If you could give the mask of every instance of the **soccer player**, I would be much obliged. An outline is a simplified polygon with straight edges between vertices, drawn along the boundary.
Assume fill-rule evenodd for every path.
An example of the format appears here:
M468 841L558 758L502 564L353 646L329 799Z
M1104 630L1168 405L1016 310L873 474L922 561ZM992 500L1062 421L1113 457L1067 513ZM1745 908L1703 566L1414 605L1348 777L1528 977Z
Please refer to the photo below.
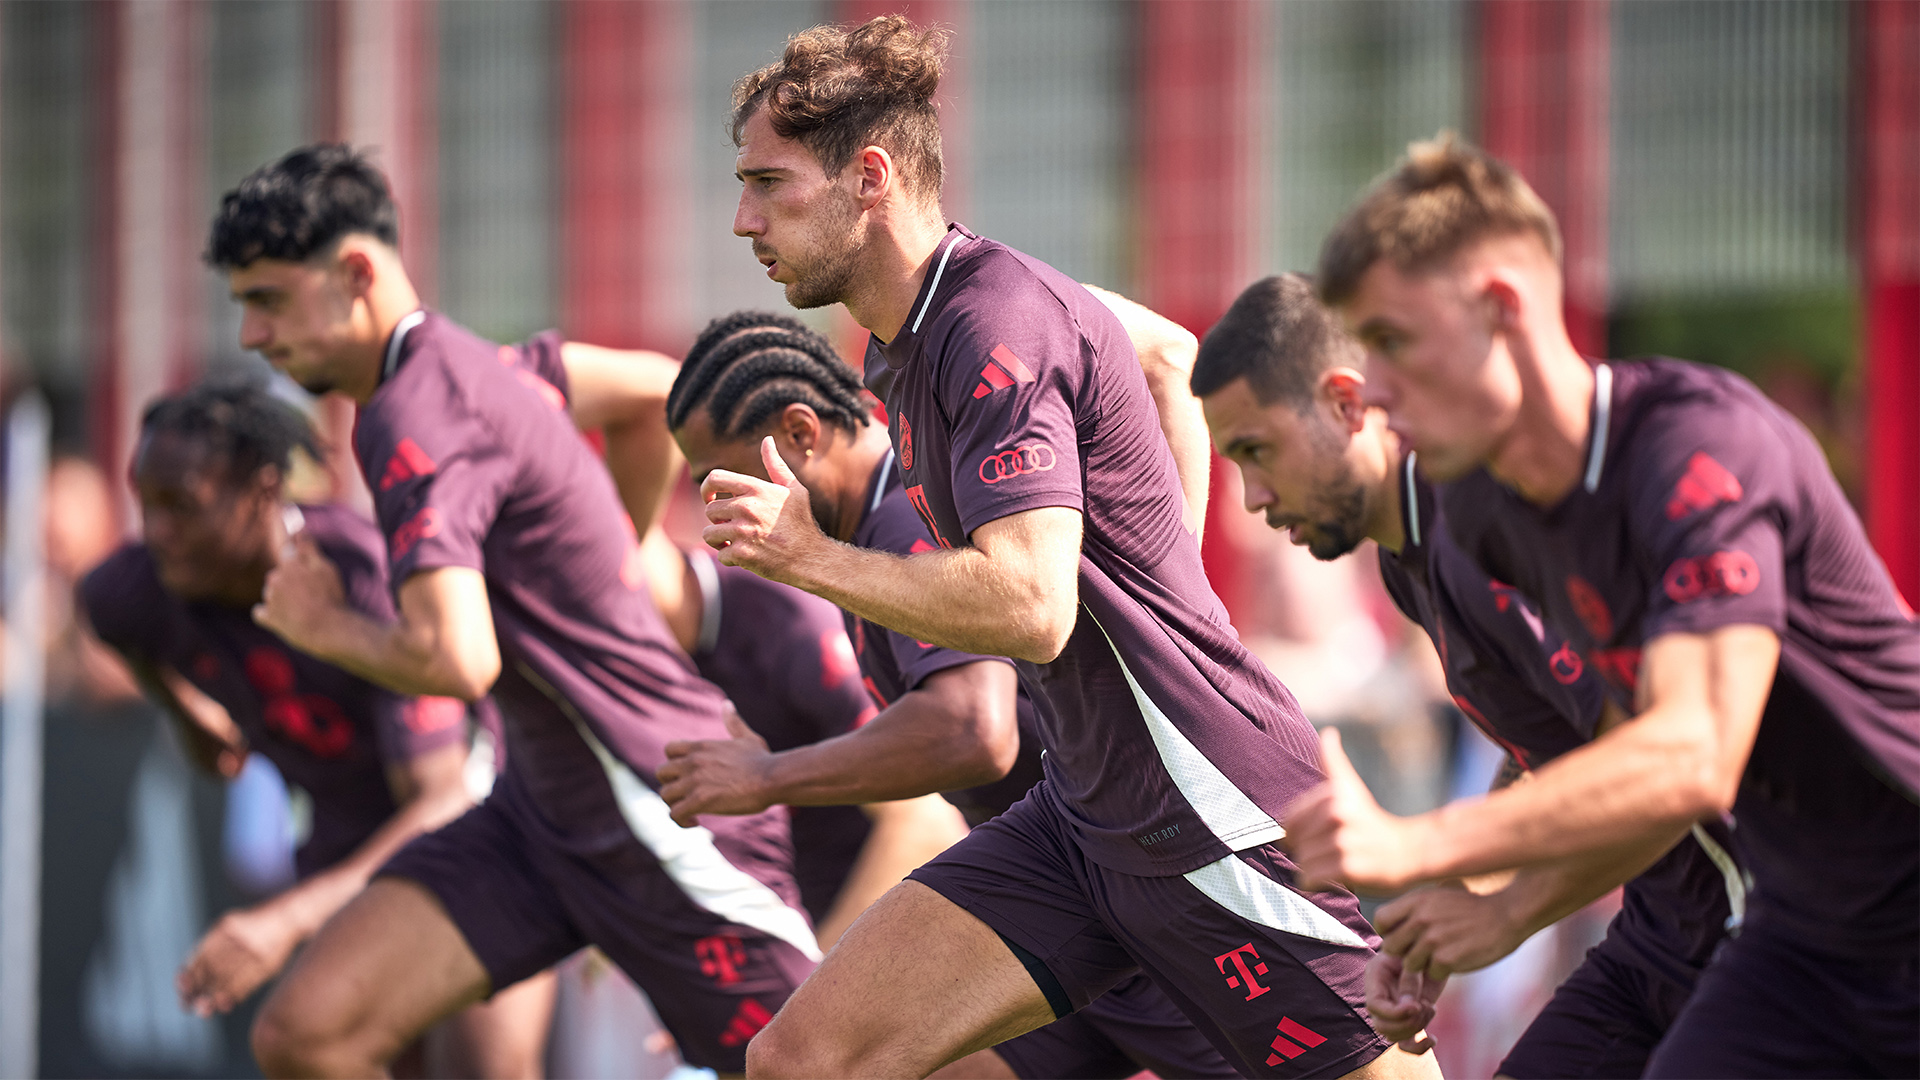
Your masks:
M1511 586L1492 580L1451 543L1434 491L1379 409L1366 405L1361 351L1302 275L1287 274L1250 285L1205 338L1192 377L1220 453L1241 470L1247 506L1322 559L1338 558L1372 538L1385 586L1401 611L1424 627L1440 653L1453 701L1510 757L1499 786L1585 743L1624 715L1606 704L1599 677ZM1386 941L1372 967L1368 1008L1377 1028L1395 1038L1408 1039L1431 1018L1424 1001L1437 995L1448 973L1479 968L1506 955L1535 932L1607 891L1636 865L1660 859L1626 884L1623 906L1603 941L1563 985L1509 1054L1498 1073L1511 1077L1639 1076L1745 899L1723 827L1699 824L1663 857L1663 843L1601 859L1578 857L1526 867L1500 888L1454 882L1416 891L1382 908L1374 922ZM1398 1000L1401 974L1424 975L1418 1001Z
M1535 782L1409 820L1384 815L1331 746L1328 784L1289 820L1296 855L1310 874L1380 889L1635 844L1731 812L1740 856L1755 880L1742 927L1717 956L1649 1064L1648 1076L1920 1075L1920 633L1808 432L1741 378L1723 370L1667 359L1589 364L1571 345L1562 319L1558 229L1550 212L1511 168L1448 136L1419 145L1337 225L1324 246L1318 287L1366 345L1369 393L1435 481L1450 535L1483 570L1527 594L1634 718L1536 771Z
M933 645L1012 658L1047 708L1040 711L1047 778L1024 800L915 873L874 905L751 1048L756 1075L919 1075L1083 1007L1129 974L1144 969L1238 1068L1251 1075L1386 1075L1434 1068L1384 1042L1361 1015L1364 967L1375 940L1350 893L1297 890L1276 814L1318 780L1311 729L1286 690L1240 646L1205 578L1175 466L1134 352L1117 318L1083 287L1044 264L942 221L938 122L931 101L943 62L937 36L890 15L853 29L819 27L794 36L781 59L735 86L736 170L744 185L734 227L798 307L841 303L872 335L870 360L893 376L885 399L904 489L939 550L904 556L853 548L818 527L808 494L767 440L760 450L771 481L717 469L706 478L708 540L726 561L822 595L856 615Z
M867 686L884 708L857 732L801 749L773 754L754 740L669 745L662 793L682 821L696 812L751 812L772 803L834 803L893 798L972 785L948 796L978 823L1003 813L1040 779L1033 699L1018 691L1012 662L931 645L849 615L846 620ZM743 312L715 322L689 352L667 413L697 479L718 467L765 477L758 444L768 435L805 486L821 529L857 547L907 556L934 546L905 492L886 431L874 425L860 381L825 340L788 316ZM1238 1076L1222 1057L1151 981L1135 973L1082 1010L951 1065L939 1075L979 1077L1126 1077L1145 1069L1164 1076ZM1135 318L1148 383L1184 384L1194 345L1192 334L1110 293L1103 297ZM1206 462L1201 461L1194 498L1205 499Z
M96 633L126 660L145 692L173 718L194 759L210 771L231 779L249 752L259 752L312 799L312 829L294 856L298 884L260 904L226 913L201 941L176 979L184 1003L202 1015L229 1011L279 972L297 948L364 887L375 870L411 838L454 819L471 805L465 785L467 707L453 698L397 694L290 648L249 616L291 533L304 535L341 576L344 601L373 619L392 618L382 539L373 525L343 507L287 504L284 491L295 449L321 454L305 419L259 385L209 382L151 404L144 415L131 473L142 507L143 540L122 547L80 582L78 602ZM488 1004L469 1007L444 1025L429 1061L450 1054L486 1076L538 1076L553 999L551 975L528 982Z
M724 735L722 695L695 673L648 598L638 543L608 474L569 422L567 399L504 352L421 307L395 247L395 211L380 173L343 146L299 149L251 175L223 198L208 249L244 309L241 340L312 392L340 391L360 404L354 444L387 540L397 617L372 620L342 604L338 578L307 544L270 575L256 618L300 649L391 689L472 699L491 690L503 713L507 765L490 798L454 823L403 848L363 893L320 932L266 1005L255 1030L255 1050L269 1073L368 1075L435 1018L513 984L591 942L645 989L689 1063L738 1072L746 1043L811 968L818 952L793 886L785 816L773 813L675 827L650 780L666 741ZM596 392L574 376L573 413Z
M838 610L820 598L719 563L707 548L684 553L657 527L643 539L650 593L675 637L702 675L728 695L740 717L728 721L733 740L712 745L749 745L781 751L816 744L860 727L876 713ZM823 951L881 893L966 832L965 820L937 795L873 801L860 805L802 805L789 807L797 885ZM550 330L512 348L518 362L571 400L572 382L564 356L580 347ZM623 415L642 413L666 430L667 385L641 409L622 408ZM672 761L660 771L663 793L671 806ZM774 798L739 812L756 813L787 800ZM697 815L676 810L675 819L692 826ZM631 512L653 514L657 503Z

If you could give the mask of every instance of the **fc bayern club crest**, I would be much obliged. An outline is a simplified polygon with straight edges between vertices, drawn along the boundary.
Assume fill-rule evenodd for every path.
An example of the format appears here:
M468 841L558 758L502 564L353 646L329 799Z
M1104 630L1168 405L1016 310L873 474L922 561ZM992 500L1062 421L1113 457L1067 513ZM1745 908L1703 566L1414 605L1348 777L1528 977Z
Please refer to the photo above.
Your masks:
M913 468L914 454L911 425L906 416L901 414L900 465L903 471Z

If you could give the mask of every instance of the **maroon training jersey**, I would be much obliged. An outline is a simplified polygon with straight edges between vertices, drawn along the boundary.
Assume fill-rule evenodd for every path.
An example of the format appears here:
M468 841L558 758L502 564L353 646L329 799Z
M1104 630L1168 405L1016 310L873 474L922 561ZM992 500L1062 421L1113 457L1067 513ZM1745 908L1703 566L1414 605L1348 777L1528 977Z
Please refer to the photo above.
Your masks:
M1385 588L1403 613L1423 626L1441 656L1451 697L1482 731L1530 770L1592 740L1603 712L1604 686L1565 638L1554 632L1515 587L1490 578L1454 545L1446 530L1434 489L1415 475L1415 455L1408 454L1401 466L1403 545L1398 553L1379 548L1379 563ZM1744 906L1745 887L1727 850L1732 844L1724 827L1703 826L1624 887L1622 910L1608 931L1647 970L1675 985L1690 988L1726 933L1736 896Z
M881 625L843 613L866 687L879 707L886 708L938 672L978 661L1012 664L1007 658L978 655L921 642ZM867 493L866 510L852 534L852 543L858 547L904 555L935 549L905 490L891 452L875 471ZM974 826L991 819L1021 799L1042 777L1035 702L1023 687L1017 694L1016 708L1020 743L1015 763L1001 780L943 794Z
M907 494L938 545L966 545L974 529L999 518L1040 507L1065 507L1082 513L1085 526L1079 577L1080 618L1063 653L1048 665L1018 665L1051 706L1040 719L1049 787L1088 856L1119 872L1141 875L1181 874L1285 835L1276 820L1291 799L1321 780L1315 734L1284 687L1241 646L1204 574L1197 543L1182 525L1183 493L1136 355L1118 319L1083 287L1045 264L955 225L939 245L906 324L890 344L870 343L892 378L886 394L892 435Z
M1666 633L1700 633L1741 624L1764 626L1781 636L1780 664L1734 809L1737 845L1756 882L1749 921L1773 920L1799 939L1829 952L1869 956L1920 944L1920 814L1920 633L1808 432L1749 383L1728 371L1674 360L1658 359L1596 367L1593 435L1584 480L1555 507L1538 509L1481 471L1441 490L1449 530L1481 567L1539 600L1550 622L1572 639L1583 664L1600 673L1614 698L1631 710L1643 646Z
M860 680L857 662L835 605L799 590L760 577L742 568L723 566L707 552L697 551L685 555L700 584L703 602L700 636L691 655L701 675L727 693L744 721L777 752L822 741L855 730L876 712ZM872 827L864 811L856 806L789 807L795 859L795 873L803 903L816 922L826 916L859 855Z
M517 362L518 351L483 341L438 314L421 312L394 330L382 384L359 412L354 444L388 541L392 580L398 589L415 573L448 566L483 574L503 666L493 692L501 708L509 753L501 784L537 810L540 834L558 847L593 854L634 837L650 849L680 886L717 913L789 939L810 956L815 948L798 914L740 873L784 890L791 863L784 812L702 819L700 829L680 830L667 815L654 775L670 740L726 738L720 692L699 676L671 636L648 594L638 542L606 469L577 435L560 389Z
M173 669L225 708L253 750L266 756L289 784L307 791L313 803L312 831L295 855L296 872L303 878L348 856L397 810L385 768L465 740L467 707L455 699L399 695L292 648L252 619L251 608L180 600L163 587L148 547L136 542L123 547L82 580L78 599L98 637L133 661ZM387 585L384 547L376 527L347 509L333 506L299 506L303 529L340 573L348 605L371 618L389 622L395 617Z

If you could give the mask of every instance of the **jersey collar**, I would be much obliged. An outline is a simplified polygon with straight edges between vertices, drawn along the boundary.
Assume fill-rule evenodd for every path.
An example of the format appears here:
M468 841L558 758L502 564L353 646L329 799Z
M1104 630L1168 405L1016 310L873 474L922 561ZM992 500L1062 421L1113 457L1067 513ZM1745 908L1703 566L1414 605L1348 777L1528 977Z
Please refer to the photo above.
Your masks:
M428 312L423 308L414 311L401 319L390 335L387 345L380 380L382 384L391 378L396 371L400 361L402 346L409 332L425 320Z
M950 223L947 233L938 246L933 272L929 274L916 301L913 318L896 336L894 340L880 346L890 368L904 366L907 358L905 351L898 348L905 339L918 335L930 310L954 251L977 237L959 223Z
M1603 470L1609 435L1609 427L1613 392L1613 374L1608 363L1598 363L1594 369L1595 383L1590 425L1590 446L1583 484L1585 491L1590 494L1596 491Z

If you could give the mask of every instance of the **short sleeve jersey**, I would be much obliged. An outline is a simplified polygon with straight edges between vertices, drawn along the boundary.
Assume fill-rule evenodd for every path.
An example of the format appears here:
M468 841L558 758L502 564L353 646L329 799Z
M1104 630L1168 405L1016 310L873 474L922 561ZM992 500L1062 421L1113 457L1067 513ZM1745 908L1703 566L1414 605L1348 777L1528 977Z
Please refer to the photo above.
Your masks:
M304 877L347 857L396 811L385 768L464 740L466 707L455 699L401 696L301 652L253 621L250 608L180 600L164 588L148 547L133 542L112 555L80 582L79 602L101 640L136 663L172 669L225 708L253 751L263 754L289 783L306 791L313 800L312 831L295 856L296 871ZM339 571L349 606L373 619L393 619L382 540L374 525L341 506L300 506L302 528Z
M1582 662L1570 642L1549 627L1531 603L1512 586L1489 577L1456 547L1446 529L1434 488L1416 475L1416 456L1408 454L1401 464L1403 544L1399 552L1378 550L1382 579L1397 608L1424 628L1440 653L1450 694L1463 713L1526 768L1533 769L1592 740L1602 715L1604 692L1599 676ZM1624 888L1622 913L1610 930L1651 970L1673 984L1689 988L1723 937L1731 909L1727 873L1703 845L1709 844L1724 857L1730 841L1722 827L1713 826L1703 841L1688 837Z
M983 656L925 643L867 620L842 613L866 688L879 708L887 708L938 672L980 661L1013 665L1007 658ZM935 550L925 527L907 496L891 453L876 470L868 490L867 509L851 536L854 546L903 555ZM1035 701L1023 687L1017 694L1016 707L1020 743L1015 762L1005 777L990 783L942 794L975 826L990 819L1020 800L1042 777Z
M699 675L675 642L648 595L639 545L606 469L581 440L567 413L565 392L520 360L529 350L491 345L434 312L396 330L382 384L359 412L354 442L387 542L395 589L416 573L447 566L481 572L504 665L493 692L501 710L509 752L503 782L529 797L549 826L554 843L597 846L625 829L590 737L650 786L670 740L725 738L721 693ZM724 844L740 838L746 845L728 853L737 863L788 859L778 815L702 819ZM557 338L544 337L557 367Z
M937 246L906 323L890 343L871 342L892 379L886 395L892 436L907 495L938 546L962 546L985 523L1030 509L1065 508L1083 516L1078 619L1064 651L1048 665L1020 664L1022 678L1050 705L1041 718L1047 785L1086 855L1115 871L1146 876L1179 874L1284 835L1276 820L1291 799L1320 780L1316 738L1291 695L1242 647L1204 573L1197 544L1182 522L1183 502L1176 469L1131 343L1115 316L1079 284L1043 263L955 226Z
M703 603L700 636L692 655L700 674L726 692L743 720L777 752L817 743L856 729L876 712L860 680L856 659L835 605L737 567L721 566L710 554L697 550L686 555L701 585ZM871 829L865 813L857 806L789 807L796 873L803 903L817 923L826 916L859 855Z
M1920 633L1808 432L1743 378L1723 370L1667 359L1598 365L1589 451L1583 482L1554 507L1537 508L1481 471L1441 489L1448 530L1478 565L1539 601L1549 622L1570 637L1583 664L1601 674L1614 698L1631 711L1645 643L1668 633L1704 633L1734 624L1764 626L1781 636L1780 664L1735 805L1736 841L1756 883L1751 920L1778 920L1799 938L1836 952L1881 954L1890 940L1920 945L1920 719Z

